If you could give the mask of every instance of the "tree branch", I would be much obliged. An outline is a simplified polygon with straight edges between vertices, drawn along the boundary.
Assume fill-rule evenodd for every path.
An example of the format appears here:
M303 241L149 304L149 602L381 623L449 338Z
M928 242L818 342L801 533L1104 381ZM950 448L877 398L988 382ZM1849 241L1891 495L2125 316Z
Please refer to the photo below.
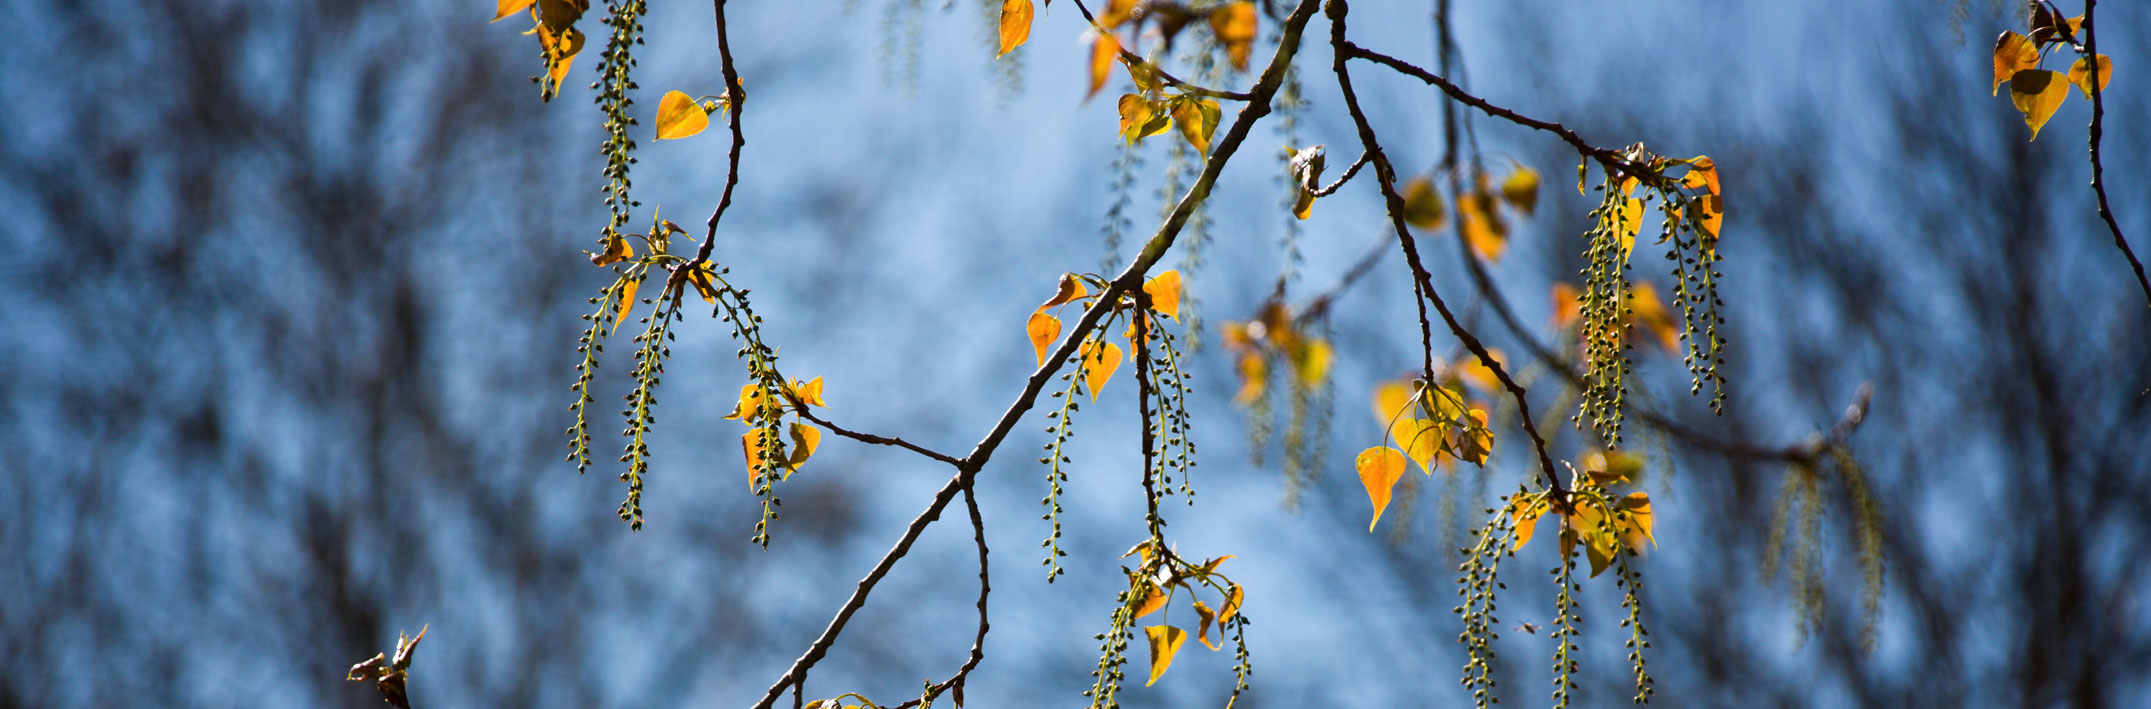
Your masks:
M1404 201L1394 188L1396 173L1378 142L1376 134L1360 106L1352 85L1347 64L1352 46L1345 38L1348 3L1344 0L1329 0L1326 9L1331 25L1331 41L1334 48L1333 69L1346 105L1358 131L1359 137L1375 166L1377 183L1383 194L1389 218L1412 271L1418 288L1439 313L1450 330L1496 377L1518 404L1520 423L1532 440L1549 488L1558 491L1565 490L1542 437L1536 428L1524 390L1491 355L1477 338L1459 322L1433 287L1430 274L1422 264L1413 239L1403 219Z
M792 399L794 407L801 418L829 429L837 435L870 444L894 446L906 449L937 461L961 468L963 462L954 457L909 442L897 437L891 437L848 430L810 412L807 407L789 392L785 392L787 398Z
M1124 47L1119 47L1119 55L1124 61L1144 66L1163 83L1181 88L1184 92L1208 97L1240 101L1250 101L1255 99L1256 94L1210 89L1177 78L1166 72L1160 67ZM1082 0L1075 0L1075 4L1086 21L1101 36L1110 34L1110 30L1100 25Z
M738 181L741 154L746 141L741 126L741 117L746 100L729 46L725 12L725 0L713 0L716 30L722 74L726 85L728 110L727 115L731 136L726 180L719 203L708 220L708 231L693 260L683 266L679 272L690 272L709 259L717 236L717 228L722 217L732 203L733 193Z
M2103 167L2101 155L2101 143L2103 131L2103 104L2096 50L2096 38L2094 26L2096 0L2086 0L2081 28L2085 36L2083 55L2090 64L2094 77L2089 83L2093 112L2088 131L2089 150L2092 173L2091 186L2097 198L2097 212L2112 234L2116 248L2121 251L2132 268L2146 299L2147 307L2151 307L2151 280L2147 280L2145 269L2128 244L2111 211L2103 179Z
M907 526L897 542L862 580L823 632L754 706L766 709L788 688L802 681L808 670L822 658L853 615L862 607L867 596L960 490L965 489L1064 362L1126 292L1138 290L1146 271L1164 257L1197 205L1206 198L1220 171L1246 138L1254 123L1270 112L1270 101L1281 85L1305 26L1318 6L1318 0L1302 0L1284 25L1278 48L1230 130L1215 145L1200 174L1153 237L1120 276L1113 280L1067 335L1061 346L1027 381L1022 392L968 456L957 462L958 472L936 494L926 509ZM717 1L722 36L722 0Z
M1354 162L1335 180L1327 185L1312 191L1314 197L1326 197L1332 194L1356 175L1359 170L1370 161L1370 152L1363 151L1359 158Z

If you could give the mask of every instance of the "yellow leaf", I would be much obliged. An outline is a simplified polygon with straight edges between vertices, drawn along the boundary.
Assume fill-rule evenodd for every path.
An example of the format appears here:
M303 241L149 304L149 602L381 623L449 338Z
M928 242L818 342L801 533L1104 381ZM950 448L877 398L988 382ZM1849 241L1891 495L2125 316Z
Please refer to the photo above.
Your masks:
M761 392L754 384L742 385L739 398L734 407L723 419L728 420L738 420L755 416L761 399Z
M1398 421L1392 429L1392 434L1406 455L1420 466L1424 474L1431 475L1438 465L1445 436L1444 426L1437 422L1415 417Z
M1233 555L1226 555L1206 561L1206 563L1197 570L1196 575L1202 578L1207 578L1210 574L1214 573L1215 569L1225 561L1235 557Z
M1293 207L1293 214L1300 220L1308 219L1311 214L1311 208L1316 198L1312 192L1304 189L1300 189Z
M788 456L787 468L795 470L807 460L816 450L821 439L822 432L814 426L796 422L789 425L789 431L793 447Z
M632 258L634 254L632 246L625 237L616 234L607 239L604 253L592 253L588 256L594 265L602 266Z
M1619 214L1620 221L1617 225L1621 240L1621 259L1626 260L1633 250L1633 242L1641 227L1644 205L1642 199L1626 198Z
M2006 31L1997 37L1992 57L1993 70L1991 95L1998 94L1999 87L2020 71L2036 69L2040 62L2040 55L2030 40L2023 35L2012 31Z
M1590 482L1596 486L1603 487L1631 480L1642 471L1644 460L1640 454L1623 451L1605 451L1593 450L1585 455L1581 462L1582 471Z
M1679 352L1678 342L1682 330L1650 282L1638 282L1633 287L1630 300L1631 322L1640 326L1639 332L1653 338L1670 354Z
M1527 216L1534 213L1540 182L1539 173L1528 167L1519 165L1503 182L1501 188L1502 195L1505 200Z
M1588 174L1589 157L1587 156L1579 160L1577 190L1580 196L1586 196L1585 182Z
M1090 64L1090 74L1091 84L1085 100L1095 95L1106 83L1110 75L1110 69L1119 56L1120 44L1116 36L1108 32L1102 32L1093 40Z
M1085 383L1090 392L1091 398L1095 402L1102 388L1110 379L1123 360L1123 350L1116 344L1094 338L1084 352L1084 369Z
M1233 618L1241 607L1244 597L1242 587L1236 583L1231 584L1225 596L1225 600L1218 610L1217 623L1221 626Z
M689 95L676 90L666 93L661 99L656 120L656 135L658 139L673 139L689 137L705 130L711 124L707 114Z
M1572 551L1575 541L1582 541L1592 569L1591 576L1595 577L1610 564L1616 539L1604 526L1605 513L1595 498L1581 497L1572 499L1573 509L1564 519L1563 549L1564 556Z
M618 298L616 314L609 335L617 330L620 324L625 321L631 311L634 304L634 297L640 283L640 279L625 279L617 286L618 292Z
M1148 296L1153 310L1172 318L1177 321L1182 289L1180 276L1176 270L1168 270L1150 279L1142 288Z
M1386 428L1409 415L1408 409L1412 406L1413 387L1407 382L1399 381L1389 381L1378 384L1375 388L1372 400L1377 421Z
M1239 357L1237 367L1242 383L1242 388L1235 394L1234 403L1240 405L1246 405L1261 397L1267 385L1267 365L1265 359L1257 352L1246 352Z
M795 380L787 387L790 394L804 404L827 408L822 398L823 382L822 377L817 377L812 380L802 384Z
M705 262L688 273L688 280L697 290L699 295L707 302L714 304L716 300L717 290L715 283L715 271L709 263Z
M1154 582L1148 584L1144 599L1135 612L1134 618L1141 618L1164 607L1169 599L1169 594L1161 587Z
M567 27L564 35L557 34L542 23L537 30L543 52L547 60L549 91L557 91L570 69L573 57L578 53L585 41L583 33L572 27Z
M1334 351L1331 345L1324 340L1319 339L1301 340L1299 346L1292 350L1292 364L1303 388L1312 388L1325 380L1334 358Z
M1198 614L1199 621L1198 640L1214 651L1221 648L1207 639L1207 632L1215 618L1215 612L1200 600L1196 600L1192 603L1194 611ZM1221 638L1223 633L1221 628Z
M525 10L534 4L536 0L497 0L497 13L493 21L498 21L518 12Z
M1520 495L1508 505L1508 513L1511 520L1515 541L1510 551L1520 550L1533 536L1536 525L1540 518L1551 512L1551 504L1542 498L1528 503Z
M1695 220L1698 230L1713 243L1721 234L1723 214L1722 197L1712 194L1697 196L1688 202L1686 208L1691 219ZM1707 249L1715 244L1706 244Z
M1715 167L1714 160L1706 156L1699 156L1689 161L1690 169L1688 173L1684 175L1681 183L1683 187L1692 189L1697 188L1705 188L1709 195L1716 196L1721 195L1721 187Z
M1109 0L1099 19L1100 25L1109 30L1130 19L1136 0Z
M999 48L997 56L1004 55L1026 42L1030 34L1034 11L1032 0L1003 0L999 20Z
M1038 365L1042 366L1049 346L1057 340L1062 328L1062 323L1058 318L1045 313L1042 309L1033 313L1027 324L1027 333L1036 353Z
M1402 218L1410 225L1421 229L1432 230L1440 229L1446 223L1446 213L1442 202L1434 188L1432 179L1426 176L1419 176L1413 178L1406 183L1403 196L1404 204Z
M1482 392L1489 393L1497 393L1503 391L1503 385L1493 370L1474 356L1458 361L1454 366L1454 371L1460 379ZM1495 362L1506 367L1507 361L1504 353L1497 349L1489 348L1487 353Z
M1185 97L1174 102L1170 112L1174 123L1178 125L1184 138L1200 152L1208 152L1211 137L1221 116L1221 110L1215 101L1190 97Z
M2066 98L2068 85L2060 73L2044 70L2018 71L2010 80L2012 102L2024 115L2026 124L2031 130L2031 138L2035 139L2039 131Z
M1618 507L1619 511L1625 514L1626 519L1618 519L1617 523L1623 542L1628 549L1640 551L1646 542L1655 548L1655 538L1653 533L1654 519L1647 493L1635 492L1629 494L1620 501Z
M1145 685L1151 686L1166 672L1185 639L1185 630L1169 625L1147 626L1146 631L1151 657L1149 681Z
M588 8L588 0L538 0L540 23L556 32L573 25Z
M1505 252L1507 235L1507 227L1495 209L1495 199L1489 192L1482 190L1462 197L1458 205L1458 215L1462 234L1474 253L1480 258L1492 263L1497 263Z
M1252 2L1240 1L1221 6L1211 12L1209 20L1217 39L1225 49L1236 70L1245 72L1248 68L1251 46L1256 34L1257 14Z
M2093 88L2090 82L2093 73L2085 58L2079 58L2072 65L2068 74L2070 82L2079 88L2087 100L2092 97ZM2096 56L2098 82L2097 87L2102 93L2111 79L2111 59L2106 55L2100 54Z
M1456 450L1459 458L1483 467L1486 463L1490 455L1493 442L1491 431L1487 428L1487 415L1484 409L1475 408L1470 410L1468 415L1472 425L1466 428L1460 428L1455 431L1457 437Z
M757 429L748 431L742 435L743 450L747 469L749 473L750 488L754 487L758 473L763 468L764 458L760 438L761 431Z
M1574 285L1564 282L1557 282L1551 288L1552 308L1552 323L1556 329L1565 329L1576 322L1580 317L1580 293Z
M1073 274L1065 273L1058 279L1056 294L1039 306L1038 311L1042 312L1047 309L1085 297L1089 295L1087 288L1080 279L1076 278Z
M1130 93L1122 95L1118 101L1118 108L1120 119L1120 132L1125 140L1132 143L1147 135L1147 127L1151 122L1156 109L1152 102L1137 94Z
M1371 532L1390 501L1391 491L1406 469L1405 456L1395 449L1385 446L1378 446L1367 449L1356 457L1355 467L1373 505L1374 514L1369 526Z

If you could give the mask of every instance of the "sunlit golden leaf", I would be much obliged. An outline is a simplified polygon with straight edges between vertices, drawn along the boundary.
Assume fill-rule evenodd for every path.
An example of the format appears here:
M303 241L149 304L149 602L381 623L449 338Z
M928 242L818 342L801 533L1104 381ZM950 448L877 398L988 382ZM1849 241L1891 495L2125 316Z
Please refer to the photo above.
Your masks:
M1418 176L1407 181L1403 193L1404 205L1402 217L1410 225L1421 229L1432 230L1440 229L1445 224L1447 215L1442 200L1435 190L1432 179L1426 176Z
M2024 115L2024 119L2031 132L2031 139L2035 140L2038 132L2066 98L2069 85L2064 76L2057 72L2042 70L2018 71L2010 80L2012 102Z
M737 420L754 416L759 406L761 399L761 391L753 384L741 386L740 396L731 412L724 416L723 420Z
M706 302L714 304L718 293L715 270L711 264L704 262L688 273L688 282L695 287L698 293Z
M1487 425L1487 412L1480 408L1473 408L1468 413L1470 426L1457 428L1454 432L1458 439L1455 446L1457 456L1461 459L1483 467L1489 458L1494 443L1491 432Z
M706 129L710 123L707 113L689 96L683 92L675 90L667 93L661 99L656 120L656 135L658 139L676 139L695 135Z
M1397 450L1386 445L1365 449L1355 460L1355 467L1373 506L1374 514L1369 526L1369 532L1373 530L1390 501L1392 489L1407 468L1404 455Z
M1991 95L1998 94L1999 87L2020 71L2036 69L2040 62L2040 54L2028 38L2013 31L2005 31L1998 36L1993 50L1992 59L1993 70Z
M1438 466L1446 434L1446 427L1442 423L1414 417L1400 420L1390 429L1398 445L1409 459L1418 464L1424 474L1431 475Z
M1267 384L1267 363L1260 353L1250 351L1243 354L1238 358L1236 368L1240 376L1242 385L1239 391L1235 394L1234 403L1238 405L1247 405L1262 396Z
M1171 114L1173 122L1178 125L1184 138L1200 152L1207 152L1213 135L1221 116L1221 109L1215 101L1193 97L1185 97L1173 103Z
M1527 216L1534 213L1540 185L1540 177L1538 172L1528 167L1519 165L1501 184L1501 194L1503 199Z
M1027 333L1036 353L1038 365L1042 366L1049 346L1057 340L1062 328L1062 322L1057 318L1040 310L1034 312L1027 324Z
M1150 675L1146 686L1152 685L1166 672L1184 641L1186 635L1183 629L1168 625L1158 625L1145 628L1151 656Z
M1003 0L999 20L999 48L997 56L1004 55L1026 42L1030 34L1034 11L1032 0Z
M1640 551L1647 542L1655 548L1654 519L1648 495L1642 492L1632 492L1618 503L1618 510L1625 514L1625 519L1617 519L1616 525L1622 536L1622 542L1628 549Z
M1709 195L1716 196L1721 195L1721 187L1713 159L1706 156L1699 156L1689 161L1690 169L1681 182L1682 186L1690 189L1705 188Z
M1237 1L1218 7L1211 12L1209 21L1217 39L1224 48L1235 69L1241 71L1247 71L1252 43L1256 36L1257 14L1253 2Z
M1119 56L1120 44L1117 37L1108 31L1097 35L1092 44L1092 50L1089 68L1091 84L1086 99L1096 94L1106 83L1110 75L1111 68Z
M1156 110L1154 103L1140 95L1131 93L1122 95L1118 101L1121 134L1126 141L1132 143L1150 134L1149 127L1154 121Z
M640 284L640 279L630 278L624 280L616 286L618 295L617 308L612 328L608 335L612 332L617 332L619 325L626 320L632 309L635 301L635 296Z
M492 21L498 21L518 12L524 11L534 4L537 0L497 0L497 12Z
M1670 354L1679 352L1678 341L1681 335L1681 327L1661 299L1654 286L1648 282L1639 282L1633 285L1629 306L1632 313L1630 317L1641 333L1652 338Z
M1411 415L1409 408L1413 403L1412 399L1414 390L1410 382L1398 381L1386 381L1375 386L1372 401L1378 423L1386 427L1393 423Z
M1202 578L1206 578L1213 573L1217 567L1221 565L1224 561L1234 558L1234 555L1224 555L1207 561L1200 567L1196 570L1196 576Z
M2078 87L2087 100L2092 97L2093 89L2090 80L2093 74L2088 60L2080 57L2072 65L2068 74L2069 82ZM2097 87L2102 93L2110 80L2112 68L2110 56L2100 54L2096 56L2098 82Z
M1244 599L1242 587L1235 583L1230 585L1225 595L1225 600L1218 610L1217 621L1221 626L1233 618L1241 607Z
M1207 633L1215 618L1215 612L1200 600L1196 600L1191 604L1199 619L1198 640L1214 651L1221 648L1217 645L1212 643L1207 637ZM1220 634L1222 639L1222 627Z
M1543 498L1527 502L1520 492L1518 497L1511 501L1507 509L1514 532L1514 543L1510 551L1519 550L1530 541L1534 534L1537 523L1544 516L1551 513L1551 504Z
M1175 270L1169 270L1155 276L1145 283L1143 290L1149 297L1152 309L1177 321L1182 289L1180 274Z
M1058 279L1055 295L1036 308L1039 312L1088 296L1088 290L1082 281L1073 274L1065 273Z
M1721 233L1724 213L1722 196L1707 194L1690 199L1683 208L1689 212L1689 218L1695 221L1697 230L1711 241L1705 243L1705 248L1714 248L1714 243Z
M802 384L795 380L787 386L790 394L802 403L814 406L827 408L822 398L823 382L822 377L817 377L812 380Z
M750 488L754 487L759 471L763 468L764 458L760 437L762 432L757 429L748 431L742 435L743 451L747 470L749 474L748 480Z
M1610 451L1594 450L1584 455L1580 463L1585 476L1594 486L1603 487L1633 480L1642 471L1645 461L1640 454L1624 451Z
M563 34L556 33L541 24L537 30L543 52L547 60L548 72L546 79L551 91L557 91L570 70L574 56L579 52L586 40L582 32L569 26Z
M1129 20L1137 0L1108 0L1105 9L1098 17L1099 23L1108 30L1112 29Z
M602 266L632 258L634 254L632 246L625 237L615 234L606 240L604 253L590 253L589 257L593 264Z
M1575 323L1580 317L1580 292L1574 285L1564 282L1557 282L1551 287L1552 310L1552 324L1557 329L1566 329Z
M1292 365L1302 388L1312 388L1325 380L1334 360L1334 348L1324 339L1307 339L1298 341L1298 345L1290 350Z
M1101 339L1092 340L1083 353L1085 382L1094 403L1102 389L1120 365L1124 356L1122 348L1117 344L1106 342Z
M818 448L822 433L818 428L807 424L794 422L789 427L789 433L792 440L792 449L789 453L787 464L788 469L795 470L813 455Z
M1164 588L1153 582L1148 584L1143 601L1136 609L1134 617L1140 618L1163 608L1169 600L1169 595Z
M1461 233L1475 255L1491 263L1497 263L1505 252L1507 237L1507 226L1495 209L1495 197L1488 191L1482 190L1462 196L1458 204L1458 216Z

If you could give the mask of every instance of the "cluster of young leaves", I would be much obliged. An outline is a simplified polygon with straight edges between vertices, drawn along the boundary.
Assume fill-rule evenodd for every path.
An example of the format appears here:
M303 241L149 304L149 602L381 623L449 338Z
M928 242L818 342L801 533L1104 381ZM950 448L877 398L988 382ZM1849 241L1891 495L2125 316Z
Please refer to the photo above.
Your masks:
M1392 491L1407 470L1407 460L1416 463L1426 476L1461 461L1484 467L1495 442L1488 424L1488 402L1468 399L1467 388L1490 394L1501 389L1492 371L1473 359L1466 359L1444 368L1433 383L1418 379L1384 382L1375 387L1372 398L1374 415L1383 427L1382 444L1365 449L1355 459L1355 468L1374 508L1368 531L1372 532L1392 499Z
M1992 94L1997 94L2006 81L2011 91L2010 101L2023 115L2033 139L2066 99L2072 85L2090 100L2096 90L2102 92L2111 79L2112 63L2107 54L2094 55L2075 38L2082 26L2083 16L2065 17L2049 2L2033 0L2029 4L2029 36L2010 30L1998 35L1992 54ZM2040 68L2050 51L2061 46L2070 47L2079 55L2065 74Z
M1149 658L1147 686L1153 685L1167 672L1188 636L1184 628L1168 622L1173 599L1185 592L1196 621L1198 641L1213 651L1221 650L1227 630L1232 631L1236 652L1235 672L1238 680L1227 707L1247 688L1246 677L1252 672L1244 642L1245 617L1240 611L1244 602L1244 588L1216 569L1233 555L1210 558L1199 564L1188 562L1153 538L1137 544L1121 557L1138 556L1136 568L1122 567L1129 587L1118 595L1110 631L1097 635L1102 655L1097 669L1093 671L1094 686L1084 692L1094 709L1115 707L1126 657L1136 623L1151 614L1163 611L1157 623L1143 627ZM1205 603L1200 595L1206 590L1216 595L1216 605ZM1208 635L1214 625L1219 636L1214 643Z
M1059 516L1063 510L1058 500L1071 460L1066 448L1074 433L1073 414L1080 410L1079 396L1086 390L1092 403L1126 359L1126 350L1106 336L1117 319L1134 310L1135 298L1125 295L1119 305L1091 333L1071 359L1074 368L1062 377L1067 386L1051 395L1061 403L1048 416L1052 441L1044 446L1045 455L1038 460L1048 468L1048 494L1040 502L1047 510L1041 517L1052 526L1048 537L1040 545L1048 550L1044 560L1049 584L1063 572L1057 560L1066 554L1057 547L1062 531ZM1072 304L1085 309L1107 290L1108 284L1101 275L1065 273L1058 279L1055 294L1037 307L1027 320L1026 330L1040 366L1065 327L1057 313ZM1178 320L1182 288L1178 272L1169 270L1150 279L1142 289L1151 308L1139 317L1153 318L1157 316ZM1135 347L1132 322L1122 339ZM1171 368L1177 382L1179 376L1176 357ZM1152 337L1160 337L1161 328L1149 327Z
M1712 409L1721 413L1725 397L1724 380L1717 370L1725 342L1716 329L1723 321L1716 309L1723 304L1717 293L1717 241L1722 228L1724 206L1721 181L1714 161L1706 155L1681 160L1652 155L1639 142L1622 153L1628 171L1607 172L1599 187L1602 203L1590 213L1595 223L1586 234L1584 285L1572 294L1580 320L1586 372L1579 411L1572 419L1580 429L1585 423L1610 445L1619 444L1624 413L1632 325L1641 320L1670 351L1677 345L1663 334L1672 330L1668 313L1656 292L1631 281L1628 274L1647 205L1655 205L1662 216L1659 243L1665 245L1674 285L1673 303L1682 315L1678 338L1688 343L1683 362L1693 376L1691 394L1699 395L1706 380L1713 386ZM1584 195L1589 159L1579 166L1578 192ZM1685 169L1677 179L1665 173L1674 169ZM1556 318L1563 318L1563 303L1557 303Z
M386 703L398 709L410 709L407 687L409 670L417 644L423 640L429 626L424 626L416 636L407 637L401 631L393 659L385 653L379 653L369 659L354 665L348 671L346 677L348 681L373 681Z
M743 451L751 488L763 474L776 474L780 481L797 470L818 448L823 432L803 420L804 406L827 407L822 396L823 379L817 377L807 382L792 381L785 384L781 398L769 396L758 384L742 385L739 401L723 419L741 421L751 429L742 435ZM781 420L788 411L795 419L787 425ZM780 441L774 433L781 427L786 436ZM788 452L784 441L789 441Z
M585 43L585 36L573 26L589 8L589 0L497 0L495 22L520 12L527 12L534 22L534 27L523 34L538 36L545 72L532 80L541 85L541 100L549 101L557 93L576 55Z

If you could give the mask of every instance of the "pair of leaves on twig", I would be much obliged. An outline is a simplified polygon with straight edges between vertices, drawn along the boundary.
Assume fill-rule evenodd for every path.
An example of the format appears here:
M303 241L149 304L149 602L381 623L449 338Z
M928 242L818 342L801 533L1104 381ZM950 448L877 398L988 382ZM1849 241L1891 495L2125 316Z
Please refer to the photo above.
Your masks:
M2076 86L2087 100L2093 96L2095 78L2097 90L2103 91L2111 79L2112 63L2107 55L2079 57L2065 74L2039 68L2048 51L2057 46L2072 44L2082 22L2082 16L2063 19L2040 4L2034 2L2029 36L2006 30L1998 36L1992 54L1993 71L1991 93L1997 93L2006 81L2011 91L2010 101L2023 115L2033 139L2065 100L2070 86Z
M1168 556L1153 578L1137 580L1135 571L1124 570L1142 598L1132 617L1139 619L1165 608L1178 591L1186 589L1191 597L1190 605L1198 617L1198 641L1215 652L1222 647L1208 639L1208 632L1214 624L1220 633L1219 642L1223 642L1225 626L1238 614L1244 600L1244 589L1215 570L1234 555L1226 555L1207 560L1198 567L1182 566L1175 557ZM1183 628L1162 623L1144 627L1150 657L1149 676L1146 686L1153 685L1169 668L1188 635ZM1204 585L1215 585L1213 577L1224 584L1219 605L1214 609L1196 597L1196 589ZM1151 542L1145 540L1122 557L1139 554L1145 567L1150 566Z
M1539 520L1549 515L1561 516L1560 534L1561 554L1565 559L1581 541L1595 577L1610 565L1615 553L1639 553L1646 546L1655 546L1655 519L1647 493L1636 491L1616 498L1607 488L1630 481L1644 466L1640 456L1630 453L1593 453L1588 455L1570 490L1562 495L1546 492L1514 495L1504 509L1514 530L1512 552L1520 549L1533 539Z

